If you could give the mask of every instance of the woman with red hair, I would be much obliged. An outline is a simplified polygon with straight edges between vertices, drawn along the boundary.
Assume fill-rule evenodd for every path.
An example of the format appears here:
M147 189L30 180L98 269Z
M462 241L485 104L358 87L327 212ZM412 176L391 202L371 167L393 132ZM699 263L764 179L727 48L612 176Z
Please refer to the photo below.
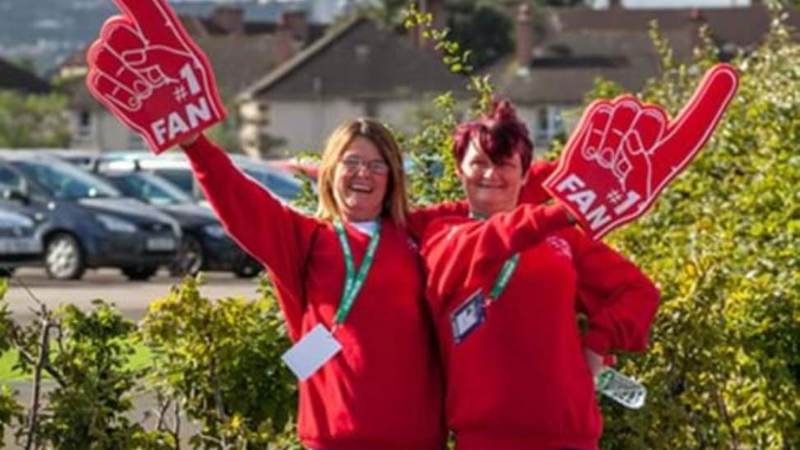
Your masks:
M434 221L425 232L421 250L428 272L427 295L436 325L446 379L446 415L449 428L454 431L458 450L526 450L597 449L602 424L592 377L610 350L644 351L659 295L653 283L631 263L602 243L589 240L573 223L561 205L517 205L534 152L527 130L508 101L497 103L490 115L460 125L455 133L453 151L471 212L471 217L450 217ZM588 317L588 330L582 334L575 319L578 311ZM551 224L546 230L536 224ZM535 190L539 183L528 183Z

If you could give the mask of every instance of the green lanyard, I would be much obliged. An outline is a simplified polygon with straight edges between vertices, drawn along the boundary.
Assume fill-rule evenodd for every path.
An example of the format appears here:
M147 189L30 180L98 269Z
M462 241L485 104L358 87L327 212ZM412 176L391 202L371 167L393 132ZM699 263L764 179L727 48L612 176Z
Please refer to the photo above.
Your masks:
M345 232L343 224L337 219L334 224L344 255L346 270L346 277L344 289L335 320L335 325L340 325L344 323L351 310L355 300L362 287L373 262L376 250L380 239L381 227L379 221L368 246L367 251L357 274L355 270L352 253Z
M520 257L518 253L510 257L504 264L493 286L489 297L492 301L496 301L505 289L506 288L511 277L515 271L518 265Z
M519 263L519 254L517 253L510 257L504 264L490 292L489 299L493 301L496 301L506 288ZM482 215L471 212L470 217L474 219L485 220L487 216Z

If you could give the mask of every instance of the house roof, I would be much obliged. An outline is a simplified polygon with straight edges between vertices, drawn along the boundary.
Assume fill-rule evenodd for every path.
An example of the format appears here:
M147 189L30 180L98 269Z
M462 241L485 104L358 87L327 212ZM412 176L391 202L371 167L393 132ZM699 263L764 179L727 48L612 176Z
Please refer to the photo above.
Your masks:
M597 11L584 8L554 8L545 10L544 34L534 49L531 65L522 71L510 56L489 70L498 87L499 93L519 104L541 104L546 103L577 104L582 102L584 94L592 89L595 80L600 77L616 82L629 91L639 91L647 80L659 73L659 58L648 33L651 21L656 20L664 37L669 41L677 61L689 61L698 41L698 30L701 25L708 24L713 38L724 50L727 43L739 48L750 48L758 44L769 29L771 18L767 9L760 3L747 8L638 10L618 8ZM800 14L795 11L787 15L789 25L800 25Z
M32 73L22 69L0 58L0 90L9 90L20 91L25 93L42 94L50 92L50 85L45 81L39 78Z
M743 48L758 43L767 31L772 20L772 16L769 10L762 2L755 1L748 7L722 8L654 9L639 9L611 8L603 10L592 10L585 8L548 9L548 20L553 30L632 30L647 31L651 21L657 20L662 30L683 29L689 24L708 24L718 42L725 43L729 42ZM796 27L800 25L800 12L796 9L787 10L789 24Z
M512 59L507 59L496 66L491 74L497 85L500 95L520 104L552 103L577 104L582 102L585 94L593 88L596 79L601 78L613 81L630 90L640 90L647 79L656 75L659 69L659 60L648 34L634 31L598 30L565 32L550 39L535 52L531 65L526 72L520 72ZM664 31L664 35L670 42L678 59L685 60L691 55L695 34L694 29Z
M450 91L460 94L465 91L465 80L461 76L451 73L434 52L414 46L410 39L387 29L380 28L373 22L364 18L354 18L336 28L288 61L242 92L239 99L257 98L267 100L304 100L325 98L370 99L404 98L429 92Z
M254 36L236 35L201 37L194 39L207 56L213 68L222 98L232 98L239 92L265 73L275 68L280 62L280 58L276 51L278 38L273 35L260 35Z

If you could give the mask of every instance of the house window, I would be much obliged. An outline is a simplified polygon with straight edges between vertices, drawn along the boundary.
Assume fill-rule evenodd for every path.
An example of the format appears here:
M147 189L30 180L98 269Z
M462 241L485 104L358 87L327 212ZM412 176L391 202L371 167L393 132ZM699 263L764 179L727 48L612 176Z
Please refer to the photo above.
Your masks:
M564 132L564 123L562 115L562 107L553 105L541 106L536 110L533 128L533 132L535 143L539 145L549 145L550 141Z
M79 136L84 137L90 136L92 131L92 116L90 111L84 110L78 111L78 124L77 131Z

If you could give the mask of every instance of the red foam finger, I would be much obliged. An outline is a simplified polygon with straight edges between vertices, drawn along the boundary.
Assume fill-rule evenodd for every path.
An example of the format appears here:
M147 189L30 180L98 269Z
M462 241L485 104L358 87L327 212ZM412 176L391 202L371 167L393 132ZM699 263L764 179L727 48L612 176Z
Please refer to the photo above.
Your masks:
M609 168L613 166L618 151L626 134L628 133L641 108L639 102L632 98L628 97L624 97L614 102L614 108L600 147L600 153L598 156L598 162L604 167Z
M661 140L666 129L668 120L665 113L661 109L650 106L644 108L633 123L632 127L636 132L641 143L639 151L651 151L657 143Z
M150 43L166 45L176 47L185 47L178 33L182 26L174 12L169 6L165 0L114 0L118 7L129 17Z
M102 38L106 43L106 45L121 57L127 63L133 66L144 63L143 52L147 45L142 35L126 19L105 24L102 34Z
M581 152L584 158L589 159L595 158L603 141L603 137L609 123L613 109L605 102L590 109L587 113L584 121L586 127L578 127L577 130L584 130L578 141L580 144Z
M91 72L87 78L87 82L90 88L104 100L113 104L113 106L131 112L135 111L141 108L141 101L137 94L111 76L99 70L96 69Z
M119 83L138 95L149 96L151 89L151 85L136 72L131 69L116 53L110 50L107 46L103 45L93 54L93 67L99 70Z
M661 145L657 157L666 166L672 167L676 172L683 168L710 137L728 105L733 98L738 86L738 74L734 68L727 64L718 64L708 71L699 85L691 99L679 114L674 122L670 124L667 135Z

